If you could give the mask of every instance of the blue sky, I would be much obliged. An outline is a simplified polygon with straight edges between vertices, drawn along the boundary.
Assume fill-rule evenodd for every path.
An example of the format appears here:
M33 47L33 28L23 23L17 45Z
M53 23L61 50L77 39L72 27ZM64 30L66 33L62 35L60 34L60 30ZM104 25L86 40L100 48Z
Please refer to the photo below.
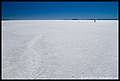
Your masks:
M2 19L94 19L92 18L101 19L118 19L118 2L2 2Z

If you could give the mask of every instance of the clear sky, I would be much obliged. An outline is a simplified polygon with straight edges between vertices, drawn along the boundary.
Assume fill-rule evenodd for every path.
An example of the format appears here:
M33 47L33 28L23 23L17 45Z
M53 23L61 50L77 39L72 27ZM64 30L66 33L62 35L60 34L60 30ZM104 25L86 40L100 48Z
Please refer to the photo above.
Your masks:
M2 19L94 19L92 18L101 19L118 19L118 2L2 2Z

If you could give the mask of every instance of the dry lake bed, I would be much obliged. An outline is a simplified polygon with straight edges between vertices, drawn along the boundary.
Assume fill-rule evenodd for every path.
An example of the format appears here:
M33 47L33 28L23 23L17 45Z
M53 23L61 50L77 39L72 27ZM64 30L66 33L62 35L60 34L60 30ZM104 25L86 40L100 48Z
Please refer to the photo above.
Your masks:
M93 22L92 20L10 20L6 21L2 21L2 79L118 79L118 21L116 20L97 20L97 22Z

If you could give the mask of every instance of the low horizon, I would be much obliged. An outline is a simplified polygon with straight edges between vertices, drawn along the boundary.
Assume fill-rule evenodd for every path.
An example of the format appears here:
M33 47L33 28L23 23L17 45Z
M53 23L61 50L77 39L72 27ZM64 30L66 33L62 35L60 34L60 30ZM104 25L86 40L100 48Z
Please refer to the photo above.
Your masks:
M119 20L117 19L1 19L4 20Z

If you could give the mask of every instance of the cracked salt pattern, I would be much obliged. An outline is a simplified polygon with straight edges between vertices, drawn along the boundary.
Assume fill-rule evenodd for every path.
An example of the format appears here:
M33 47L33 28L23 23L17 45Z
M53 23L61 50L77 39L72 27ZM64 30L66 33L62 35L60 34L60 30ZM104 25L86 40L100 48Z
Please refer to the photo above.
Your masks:
M21 20L17 21L13 20L15 21L2 21L2 29L3 37L2 41L3 43L2 64L2 78L5 79L45 79L49 78L64 79L101 79L105 78L112 79L117 79L118 77L118 63L117 42L117 37L118 33L117 31L118 25L118 21L114 20L97 20L96 24L93 21L89 20L66 20L68 21L62 20Z

